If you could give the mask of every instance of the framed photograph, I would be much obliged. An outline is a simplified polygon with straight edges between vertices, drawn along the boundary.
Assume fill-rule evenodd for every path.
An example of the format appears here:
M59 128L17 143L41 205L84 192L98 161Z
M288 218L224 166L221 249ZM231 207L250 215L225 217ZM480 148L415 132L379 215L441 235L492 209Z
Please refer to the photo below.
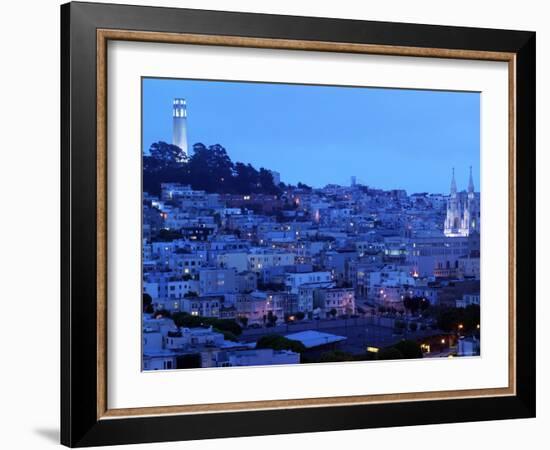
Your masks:
M61 7L62 111L62 318L62 443L71 447L535 417L535 32L531 32L70 2Z

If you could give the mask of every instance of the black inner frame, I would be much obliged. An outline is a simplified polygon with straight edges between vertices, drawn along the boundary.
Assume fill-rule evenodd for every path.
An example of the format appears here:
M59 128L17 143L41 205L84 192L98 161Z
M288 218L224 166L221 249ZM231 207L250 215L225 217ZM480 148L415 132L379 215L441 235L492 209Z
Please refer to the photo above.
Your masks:
M303 17L89 3L62 4L61 11L61 355L61 444L73 447L306 432L535 417L535 68L535 33L531 32ZM96 142L96 30L100 28L337 42L507 52L516 53L516 216L516 294L516 380L517 392L516 396L472 398L290 409L107 419L97 420L97 311Z

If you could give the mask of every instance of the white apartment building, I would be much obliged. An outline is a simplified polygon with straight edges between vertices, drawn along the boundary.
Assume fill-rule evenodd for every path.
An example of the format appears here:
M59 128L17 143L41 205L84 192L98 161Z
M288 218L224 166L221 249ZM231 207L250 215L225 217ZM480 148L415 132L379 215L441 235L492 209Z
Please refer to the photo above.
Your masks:
M353 288L331 288L329 289L323 289L319 290L319 294L322 306L326 315L329 315L330 311L335 310L337 316L346 315L350 315L355 313L355 292Z
M180 301L182 311L186 312L194 316L209 317L220 318L220 311L222 304L222 297L215 297L197 297L185 298Z
M295 253L266 250L258 250L253 251L248 254L248 270L258 272L267 267L294 265L296 256Z
M307 284L314 284L319 283L321 286L323 283L332 282L332 277L331 272L327 271L319 271L315 272L293 273L287 273L285 277L285 284L287 288L291 293L298 294L300 286Z
M236 269L224 269L210 268L208 269L202 269L199 273L199 292L201 296L208 295L220 295L237 291L236 274Z

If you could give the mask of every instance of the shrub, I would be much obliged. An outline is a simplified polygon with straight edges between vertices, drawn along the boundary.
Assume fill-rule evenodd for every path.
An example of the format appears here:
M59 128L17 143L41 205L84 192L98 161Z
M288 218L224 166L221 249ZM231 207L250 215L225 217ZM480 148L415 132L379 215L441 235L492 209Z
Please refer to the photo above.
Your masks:
M275 350L290 350L298 353L302 353L306 350L305 346L299 341L291 340L283 336L275 334L271 334L263 336L257 341L256 346L257 349L268 348Z
M393 360L404 359L403 355L397 348L393 347L388 347L381 349L377 354L377 359L380 360Z
M413 359L422 358L423 354L420 348L419 344L414 341L410 340L401 340L400 342L396 343L393 347L400 351L404 359Z

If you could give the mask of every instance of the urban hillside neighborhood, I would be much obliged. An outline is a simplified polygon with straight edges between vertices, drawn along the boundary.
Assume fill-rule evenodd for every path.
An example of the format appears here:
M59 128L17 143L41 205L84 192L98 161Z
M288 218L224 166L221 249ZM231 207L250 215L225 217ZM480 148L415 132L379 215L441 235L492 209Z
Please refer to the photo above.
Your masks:
M452 169L449 193L408 193L402 189L382 190L363 184L352 175L348 186L329 184L323 187L284 183L284 174L243 162L233 162L223 145L194 144L189 152L186 140L186 105L183 99L174 99L174 143L155 142L143 156L143 317L143 370L154 370L445 357L480 355L480 199L471 175L465 190L459 190Z

